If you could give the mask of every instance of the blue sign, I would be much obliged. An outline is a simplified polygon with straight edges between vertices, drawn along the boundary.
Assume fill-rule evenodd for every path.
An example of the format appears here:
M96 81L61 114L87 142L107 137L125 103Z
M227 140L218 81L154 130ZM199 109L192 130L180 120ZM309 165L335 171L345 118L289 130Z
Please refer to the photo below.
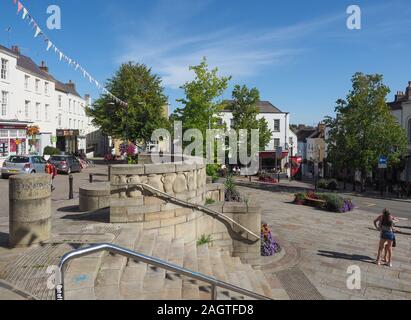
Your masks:
M379 161L379 168L382 169L386 169L388 165L388 158L385 156L380 156Z

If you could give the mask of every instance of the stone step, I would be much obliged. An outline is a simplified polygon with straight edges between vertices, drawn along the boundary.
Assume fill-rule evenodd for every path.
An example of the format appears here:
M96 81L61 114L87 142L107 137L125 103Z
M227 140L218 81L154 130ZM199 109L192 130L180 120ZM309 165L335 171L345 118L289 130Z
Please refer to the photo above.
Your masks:
M120 291L122 299L131 300L136 300L142 297L143 291L143 282L148 268L147 264L129 259L123 273L120 284ZM157 232L152 230L145 230L142 231L138 241L137 240L134 246L134 249L136 252L150 256L152 255L156 242Z
M95 291L96 299L101 300L121 300L122 298L120 287L121 280L123 276L123 273L128 263L128 258L123 256L107 253L103 258L99 272L95 281ZM140 237L142 229L141 225L136 224L123 225L120 233L113 243L118 246L128 249L133 250L136 243Z
M195 280L183 277L182 286L182 300L199 300L200 296L199 283ZM198 271L197 248L196 243L185 244L184 257L184 263L183 268L196 272Z

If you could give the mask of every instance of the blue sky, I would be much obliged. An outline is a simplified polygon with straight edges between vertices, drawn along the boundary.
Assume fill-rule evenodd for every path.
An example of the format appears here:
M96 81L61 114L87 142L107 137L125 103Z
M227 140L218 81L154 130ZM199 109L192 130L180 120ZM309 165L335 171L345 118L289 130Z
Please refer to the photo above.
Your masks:
M232 86L238 83L259 88L262 99L269 100L282 110L292 113L292 123L317 124L324 116L333 114L335 100L345 97L350 87L351 76L358 71L366 73L382 73L392 91L389 100L397 90L404 90L411 77L410 51L411 7L408 0L387 1L381 0L358 1L328 0L297 1L261 0L252 1L238 0L155 0L147 1L99 0L38 0L34 1L26 0L24 4L57 47L68 56L80 62L98 81L103 82L112 75L121 63L130 60L145 63L161 76L172 109L177 106L176 99L184 96L179 86L193 78L187 67L199 62L203 56L207 56L210 66L219 68L221 74L234 76L224 98L230 98ZM23 52L38 62L45 60L56 77L63 81L74 80L81 94L90 93L96 98L98 91L82 75L58 60L54 53L46 52L44 42L33 38L33 31L17 15L11 0L3 0L0 4L0 43L4 45L18 44ZM353 3L362 8L362 30L347 30L346 25L346 8ZM62 30L50 30L46 29L47 7L54 3L62 8ZM12 30L8 34L5 30L10 26Z

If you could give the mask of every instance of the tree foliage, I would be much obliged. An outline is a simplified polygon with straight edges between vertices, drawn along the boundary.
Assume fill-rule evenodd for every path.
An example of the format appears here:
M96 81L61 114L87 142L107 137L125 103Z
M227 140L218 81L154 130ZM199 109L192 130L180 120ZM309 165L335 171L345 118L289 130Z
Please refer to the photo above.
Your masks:
M184 91L186 97L178 100L184 107L176 109L172 117L173 120L183 121L183 131L190 129L199 129L205 139L207 128L216 129L221 128L219 115L223 108L223 103L221 97L227 88L231 77L222 77L218 76L218 67L210 71L205 57L198 66L190 66L190 70L195 72L195 80L186 83L181 87Z
M403 157L407 151L407 138L406 133L391 113L385 99L391 90L383 84L383 77L379 75L366 75L362 73L356 73L352 79L352 89L349 93L346 100L337 100L336 118L327 117L326 123L329 128L328 149L328 159L333 165L335 169L340 170L347 168L360 171L364 180L367 173L377 168L379 157L383 155L387 156L389 167L393 168L399 166Z
M239 136L239 130L244 129L248 132L247 140L248 146L248 150L251 150L251 130L255 129L259 130L259 151L264 150L271 140L272 136L272 133L268 126L267 120L263 118L257 119L259 112L257 105L260 100L260 95L257 88L250 89L245 86L236 85L233 91L232 96L233 100L230 106L233 114L233 129L237 132L237 136Z
M102 95L95 103L95 105L87 110L88 114L93 118L93 124L101 128L104 133L114 138L121 139L126 138L135 143L144 143L150 141L151 136L153 131L159 128L169 128L168 118L164 113L164 107L167 103L167 98L164 93L164 89L161 85L161 79L156 75L152 74L152 70L143 64L129 62L121 65L119 69L111 79L109 79L106 85L106 89L122 100L128 103L127 107L116 105L114 101L107 95Z

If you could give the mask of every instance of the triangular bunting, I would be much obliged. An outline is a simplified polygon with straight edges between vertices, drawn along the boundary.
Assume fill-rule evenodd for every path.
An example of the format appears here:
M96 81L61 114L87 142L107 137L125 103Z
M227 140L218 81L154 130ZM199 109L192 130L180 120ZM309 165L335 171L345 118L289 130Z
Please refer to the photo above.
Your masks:
M22 19L24 20L27 16L28 12L26 8L23 8L23 12Z
M21 5L20 1L18 1L18 6L17 13L21 13L19 12L24 8L22 4Z

